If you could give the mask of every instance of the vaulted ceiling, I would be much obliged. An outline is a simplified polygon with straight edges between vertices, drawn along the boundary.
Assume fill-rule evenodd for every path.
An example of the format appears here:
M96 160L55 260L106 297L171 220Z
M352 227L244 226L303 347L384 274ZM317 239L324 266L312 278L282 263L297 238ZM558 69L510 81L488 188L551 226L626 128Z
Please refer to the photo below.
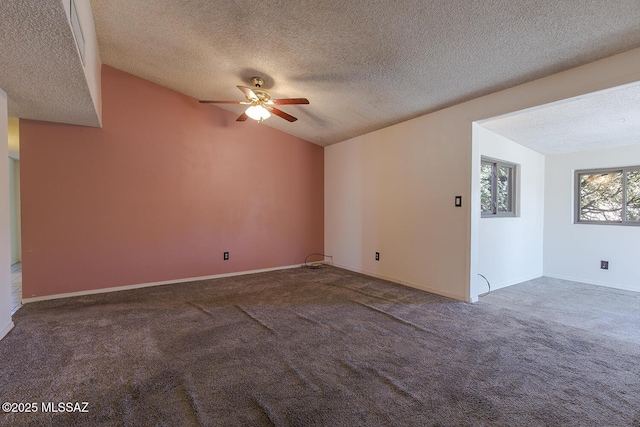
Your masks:
M243 96L235 85L250 85L250 77L261 76L274 97L307 97L310 106L290 106L281 108L300 119L293 124L273 116L266 124L321 145L331 144L483 95L548 75L640 46L640 3L636 0L488 0L480 1L458 0L426 1L422 0L366 1L321 0L317 1L281 0L271 2L240 0L91 0L101 56L104 63L199 99L242 100ZM242 106L224 106L241 115Z
M282 106L284 110L300 119L292 124L274 116L263 123L321 145L332 144L489 93L549 75L640 46L640 3L636 0L432 0L409 0L356 2L332 0L305 1L277 0L272 2L240 0L91 0L101 59L106 64L199 99L243 100L235 85L250 85L249 78L260 75L274 97L307 97L309 106ZM44 7L40 0L7 0L2 2L0 85L8 92L10 115L56 121L52 108L78 115L78 89L86 96L86 88L61 83L66 71L68 79L83 78L75 67L62 69L54 56L69 56L69 31L47 21L62 19L59 8ZM242 114L243 107L230 105L223 108ZM54 47L66 38L64 49ZM23 50L14 53L11 44L15 44ZM38 64L48 64L43 71Z

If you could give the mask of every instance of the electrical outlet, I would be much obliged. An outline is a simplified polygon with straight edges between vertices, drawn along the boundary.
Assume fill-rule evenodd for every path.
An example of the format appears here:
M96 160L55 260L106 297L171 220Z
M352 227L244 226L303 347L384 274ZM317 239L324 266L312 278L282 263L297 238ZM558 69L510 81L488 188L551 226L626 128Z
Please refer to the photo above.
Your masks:
M600 268L606 270L608 270L609 266L609 262L607 261L601 261L600 264Z
M462 205L462 196L455 196L455 207L461 207Z
M223 260L229 260L229 252L224 252L223 255Z
M378 261L380 260L380 254L381 253L377 252L375 254L375 260Z

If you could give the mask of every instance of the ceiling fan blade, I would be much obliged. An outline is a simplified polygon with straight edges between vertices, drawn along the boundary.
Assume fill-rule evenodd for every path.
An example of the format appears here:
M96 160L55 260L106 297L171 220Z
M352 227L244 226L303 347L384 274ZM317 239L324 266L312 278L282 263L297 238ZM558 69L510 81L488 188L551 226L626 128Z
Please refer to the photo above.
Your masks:
M309 104L309 101L305 98L290 98L288 99L272 99L273 104L280 105L284 105L303 104Z
M260 99L256 95L251 88L243 86L237 86L244 94L247 99L251 101L256 101Z
M243 101L221 101L203 100L198 101L201 103L205 103L224 104L248 104L247 102Z
M296 117L292 116L285 112L274 107L272 107L268 109L274 114L290 122L294 122L298 119Z
M237 121L246 121L248 119L248 115L245 113L241 114L236 120Z

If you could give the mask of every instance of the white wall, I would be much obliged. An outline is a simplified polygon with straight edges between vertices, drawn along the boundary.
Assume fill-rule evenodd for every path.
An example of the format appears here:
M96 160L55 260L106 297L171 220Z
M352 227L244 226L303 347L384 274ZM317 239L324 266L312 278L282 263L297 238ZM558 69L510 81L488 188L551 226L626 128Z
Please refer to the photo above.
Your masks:
M9 228L9 202L8 127L7 94L0 88L0 339L4 337L13 327L13 323L11 317L11 307L10 302L11 292L10 269Z
M97 39L91 6L89 0L75 0L75 4L83 35L85 42L85 50L84 73L96 112L99 120L102 124L101 74L101 62L98 48ZM71 27L70 14L71 0L61 0Z
M477 301L477 274L479 218L479 174L480 150L472 140L472 122L634 81L640 80L640 48L471 101L330 146L325 149L325 252L333 256L334 263L345 268L388 279L462 300ZM463 208L454 208L455 195L463 195ZM381 261L374 262L375 251L381 252Z
M478 124L473 124L473 138L479 145L480 155L502 160L518 164L518 217L510 217L480 218L478 232L478 272L486 277L490 282L493 290L542 276L543 272L543 234L544 212L544 182L545 160L543 155L516 143L485 128ZM478 290L481 294L489 289L483 279L478 284Z
M630 226L574 224L574 171L583 169L640 165L640 144L632 146L578 153L547 156L546 162L544 256L544 275L547 276L636 291L640 291L640 272L638 268L640 235L640 227ZM600 270L600 260L609 260L609 270Z

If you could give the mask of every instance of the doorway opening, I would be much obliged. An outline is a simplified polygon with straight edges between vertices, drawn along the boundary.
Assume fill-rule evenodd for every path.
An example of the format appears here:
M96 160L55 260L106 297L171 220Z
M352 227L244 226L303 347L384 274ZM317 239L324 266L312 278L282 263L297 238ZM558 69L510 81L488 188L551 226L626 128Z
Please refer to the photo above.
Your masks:
M15 313L21 306L22 300L21 228L20 199L20 167L19 144L19 120L15 118L9 118L8 125L9 165L9 178L10 244L11 284L11 314Z

